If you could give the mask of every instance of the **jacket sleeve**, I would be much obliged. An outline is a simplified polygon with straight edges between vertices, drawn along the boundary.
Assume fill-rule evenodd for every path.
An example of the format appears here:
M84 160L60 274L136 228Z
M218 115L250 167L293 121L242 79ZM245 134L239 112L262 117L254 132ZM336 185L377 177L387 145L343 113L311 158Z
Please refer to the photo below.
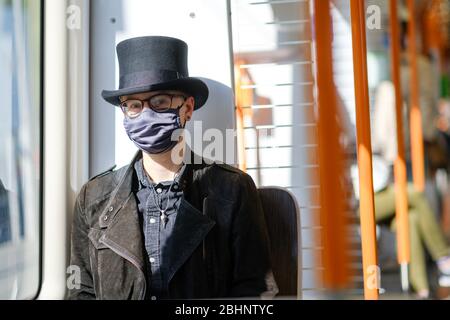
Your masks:
M231 294L232 297L248 297L253 298L258 297L264 299L272 299L278 292L278 288L274 279L271 267L268 235L263 210L256 186L250 176L243 174L240 180L240 198L234 218L232 228L232 252L234 264L233 267L233 276Z
M68 281L69 292L68 299L71 300L92 300L96 299L95 291L94 291L92 274L90 266L89 247L89 240L88 235L89 227L86 221L84 209L84 201L85 187L83 187L78 196L75 205L73 219L71 239L71 254L70 263L72 274L72 281Z

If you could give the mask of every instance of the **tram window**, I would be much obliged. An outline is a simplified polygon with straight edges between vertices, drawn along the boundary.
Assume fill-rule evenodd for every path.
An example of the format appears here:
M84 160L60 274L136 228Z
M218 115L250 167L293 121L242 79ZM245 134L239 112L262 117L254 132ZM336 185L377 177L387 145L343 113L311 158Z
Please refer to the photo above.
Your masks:
M32 299L37 295L40 279L40 268L39 263L40 245L40 163L41 109L40 105L41 85L41 1L33 0L0 0L0 96L2 100L0 110L0 299Z

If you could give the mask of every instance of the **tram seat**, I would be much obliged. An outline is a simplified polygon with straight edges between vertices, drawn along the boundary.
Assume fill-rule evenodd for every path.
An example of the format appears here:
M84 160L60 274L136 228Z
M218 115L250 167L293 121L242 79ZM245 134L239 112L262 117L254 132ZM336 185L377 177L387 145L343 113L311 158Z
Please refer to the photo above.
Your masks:
M295 297L300 298L301 290L301 273L298 275L298 267L301 266L301 236L298 230L301 230L300 215L300 210L298 204L294 195L288 191L284 189L276 187L264 187L259 189L259 195L261 200L267 226L270 244L272 268L279 290L278 297Z

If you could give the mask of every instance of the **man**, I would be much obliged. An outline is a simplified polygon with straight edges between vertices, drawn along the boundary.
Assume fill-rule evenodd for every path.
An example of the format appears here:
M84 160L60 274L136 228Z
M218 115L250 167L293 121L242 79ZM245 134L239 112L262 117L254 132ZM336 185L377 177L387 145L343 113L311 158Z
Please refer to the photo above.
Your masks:
M165 37L141 37L123 41L117 47L120 70L120 89L112 91L103 91L102 95L106 101L121 108L124 113L124 126L129 137L140 150L129 166L91 179L81 190L76 203L72 235L71 263L81 269L81 285L70 291L70 299L185 299L239 297L273 297L278 291L271 271L267 232L260 201L254 184L250 177L237 169L224 165L179 163L177 153L184 144L183 138L173 141L172 135L190 120L194 111L204 105L209 95L207 86L199 79L189 77L187 67L187 45L181 40Z

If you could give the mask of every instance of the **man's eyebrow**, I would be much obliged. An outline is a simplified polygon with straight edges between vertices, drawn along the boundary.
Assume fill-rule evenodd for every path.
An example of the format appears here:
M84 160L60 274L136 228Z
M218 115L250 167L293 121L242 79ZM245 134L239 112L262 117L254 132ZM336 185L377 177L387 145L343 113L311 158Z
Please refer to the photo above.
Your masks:
M124 100L130 100L137 99L136 97L130 96L123 96L119 97L119 99ZM158 93L154 94L153 94L146 96L142 99L140 100L145 100L150 98L154 96L160 94Z
M178 95L190 97L191 95L188 94L181 91L175 91L177 90L171 91L173 90L169 90L165 91L158 91L147 96L146 96L142 99L139 100L146 100L152 97L163 94L176 95ZM122 96L118 98L122 101L137 99L138 98L134 98L131 96Z

